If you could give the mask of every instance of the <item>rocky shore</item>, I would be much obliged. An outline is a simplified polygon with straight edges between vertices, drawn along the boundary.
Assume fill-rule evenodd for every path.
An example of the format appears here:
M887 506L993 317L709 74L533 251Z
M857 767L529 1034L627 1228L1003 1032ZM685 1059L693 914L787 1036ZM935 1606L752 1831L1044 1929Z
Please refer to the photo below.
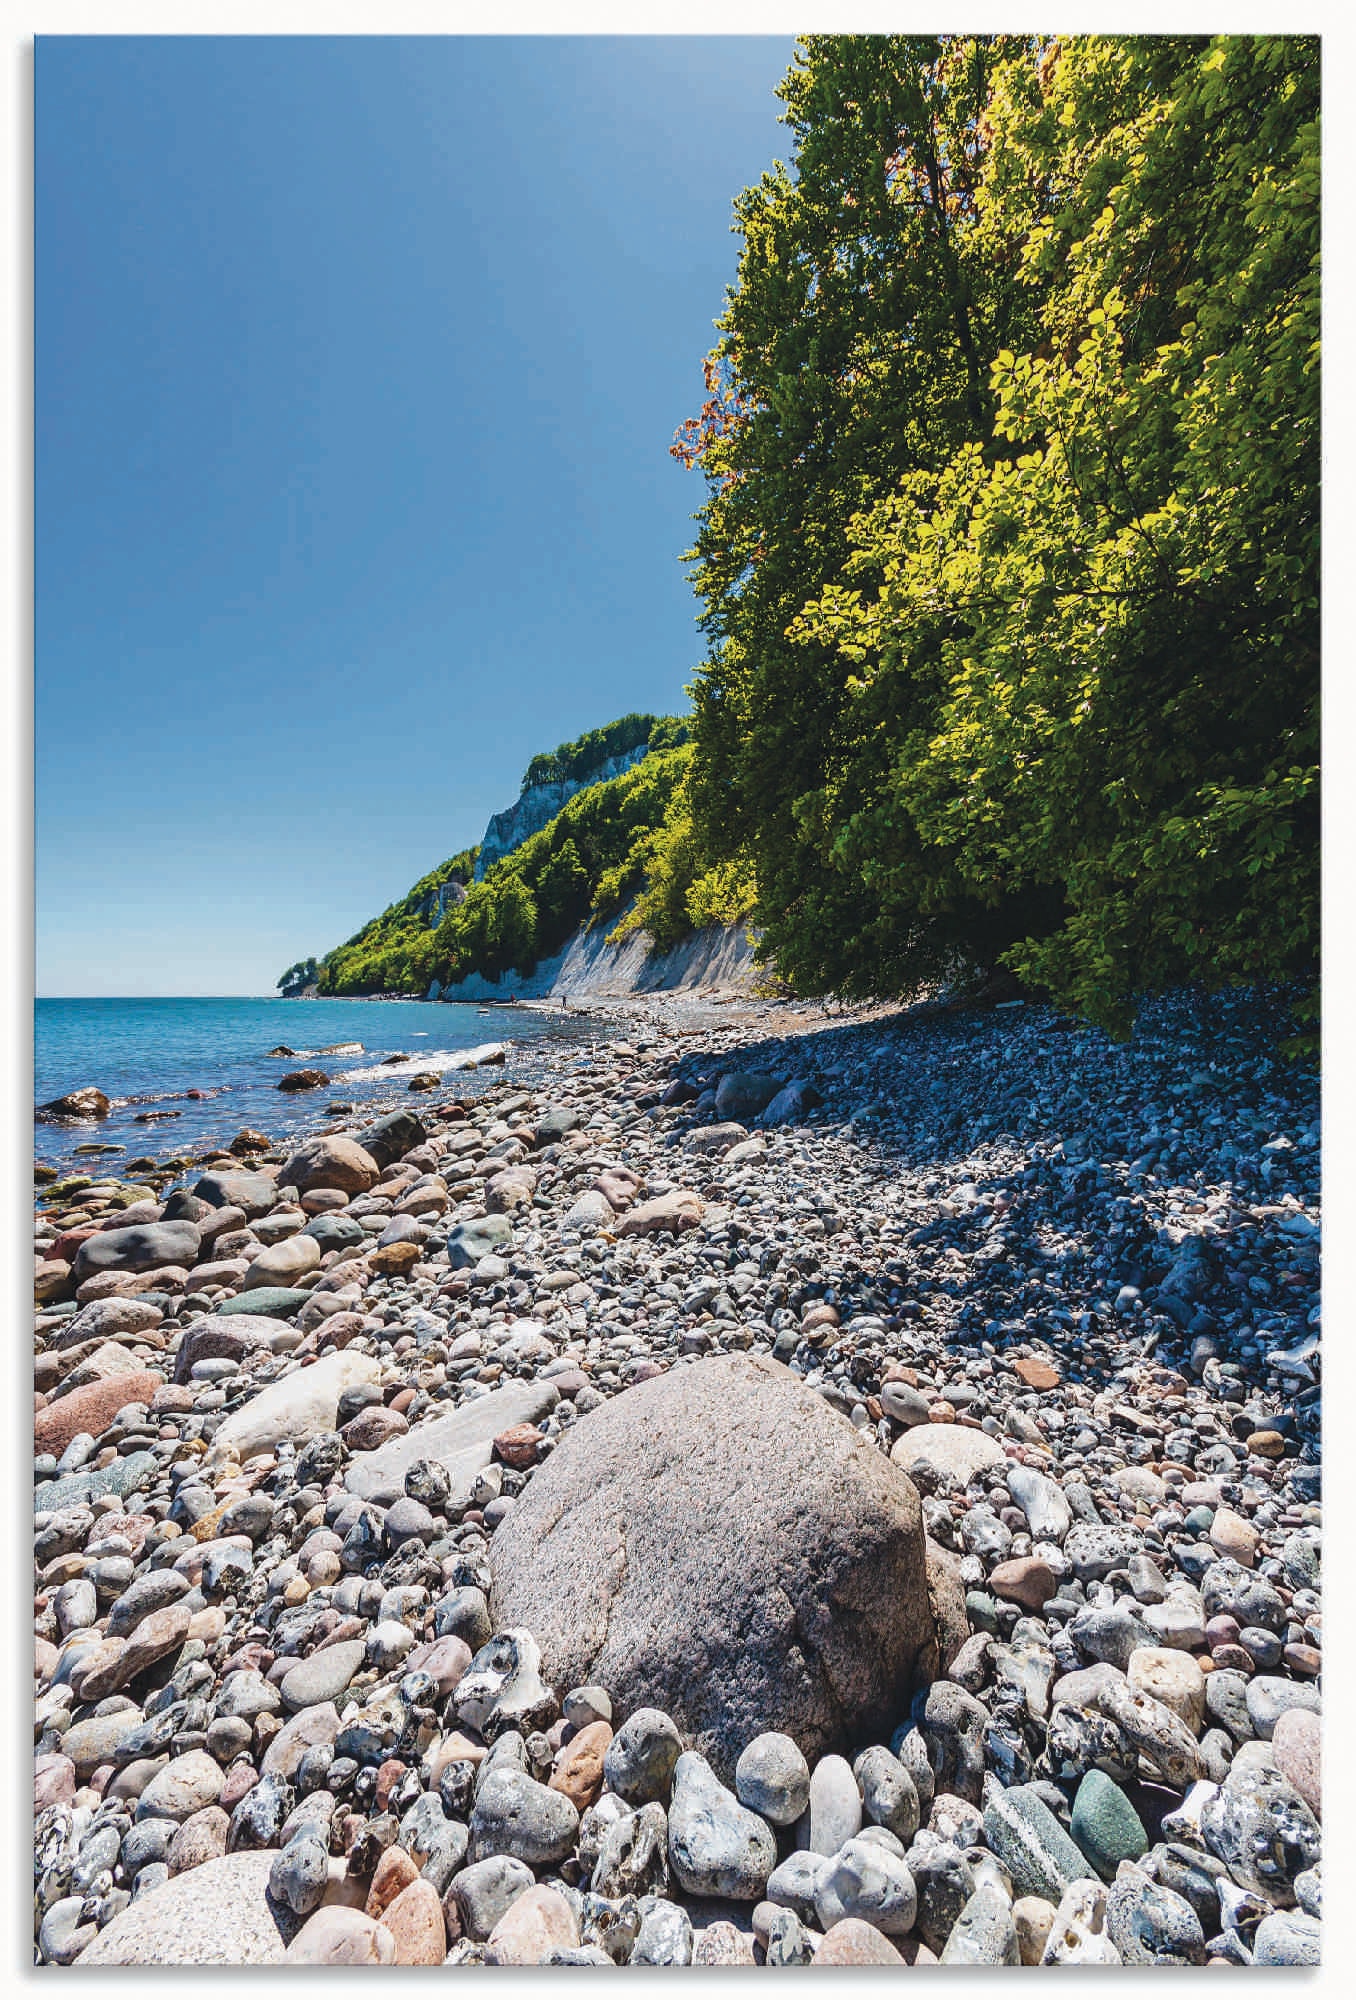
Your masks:
M719 1008L655 996L600 1015L596 1042L538 1043L394 1112L275 1149L258 1132L183 1170L38 1186L35 1366L35 1937L38 1962L64 1964L1315 1964L1321 1919L1318 1097L1313 1073L1283 1060L1284 1007L1253 995L1154 1003L1124 1046L1038 1007L834 1014L767 1002Z

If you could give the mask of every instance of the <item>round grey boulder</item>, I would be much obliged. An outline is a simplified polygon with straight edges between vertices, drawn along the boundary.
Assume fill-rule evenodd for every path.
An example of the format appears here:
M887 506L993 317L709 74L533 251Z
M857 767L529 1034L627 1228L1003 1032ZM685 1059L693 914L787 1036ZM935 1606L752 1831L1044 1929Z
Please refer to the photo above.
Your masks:
M491 1547L491 1610L496 1629L524 1626L539 1640L546 1680L563 1688L596 1680L621 1710L661 1707L722 1775L732 1775L743 1746L769 1727L792 1737L810 1760L894 1728L915 1687L943 1669L965 1635L961 1590L943 1560L929 1561L917 1491L843 1416L770 1357L737 1354L710 1358L637 1384L569 1428L496 1531Z

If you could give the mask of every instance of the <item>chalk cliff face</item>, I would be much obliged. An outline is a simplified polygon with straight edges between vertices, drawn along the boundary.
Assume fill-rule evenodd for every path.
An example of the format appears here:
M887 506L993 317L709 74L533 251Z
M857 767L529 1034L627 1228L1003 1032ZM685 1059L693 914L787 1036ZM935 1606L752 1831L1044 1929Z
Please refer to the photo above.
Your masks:
M514 850L532 835L542 830L574 794L621 775L643 760L649 745L642 743L627 751L609 757L581 777L527 787L512 807L492 816L483 835L474 871L474 881L481 882L491 864Z
M559 953L541 960L527 976L509 970L493 980L476 974L444 987L434 982L426 997L448 1001L517 998L569 998L608 997L660 991L751 992L764 975L754 960L755 942L745 925L739 924L699 929L667 952L654 952L644 932L635 932L615 943L609 942L606 925L576 932Z

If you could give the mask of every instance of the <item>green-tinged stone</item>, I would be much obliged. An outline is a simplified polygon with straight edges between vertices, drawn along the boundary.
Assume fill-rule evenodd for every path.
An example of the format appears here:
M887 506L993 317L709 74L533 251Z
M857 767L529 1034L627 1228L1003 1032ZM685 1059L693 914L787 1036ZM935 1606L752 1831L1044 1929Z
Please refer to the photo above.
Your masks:
M137 1451L120 1458L103 1469L71 1474L63 1478L43 1482L34 1489L34 1512L55 1511L62 1508L86 1504L107 1494L115 1494L122 1498L151 1483L158 1470L158 1459L150 1451Z
M1072 1807L1071 1830L1075 1842L1104 1881L1113 1880L1122 1859L1136 1860L1147 1851L1149 1844L1145 1828L1126 1794L1101 1770L1093 1768L1083 1776Z
M996 1598L988 1593L977 1590L971 1590L966 1593L965 1602L966 1613L971 1631L983 1631L995 1635L998 1631L998 1606Z
M283 1287L261 1287L223 1300L213 1309L217 1315L241 1313L284 1320L290 1320L311 1297L310 1291Z
M1025 1785L1005 1789L991 1778L985 1781L984 1827L988 1845L1006 1866L1018 1895L1040 1895L1057 1905L1066 1887L1086 1874L1085 1858L1042 1799Z

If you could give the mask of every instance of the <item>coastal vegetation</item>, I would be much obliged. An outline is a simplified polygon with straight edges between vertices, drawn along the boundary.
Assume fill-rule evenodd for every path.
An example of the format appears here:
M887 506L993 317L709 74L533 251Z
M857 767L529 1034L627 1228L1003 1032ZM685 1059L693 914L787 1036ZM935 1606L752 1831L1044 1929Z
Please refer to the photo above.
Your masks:
M1117 1033L1143 996L1182 983L1290 982L1312 1017L1318 918L1319 61L1312 37L807 36L781 88L793 151L735 201L741 259L705 365L706 401L672 446L707 482L690 559L706 642L688 719L627 715L531 761L524 787L583 782L616 756L648 744L643 762L581 791L430 923L427 887L468 865L458 856L320 964L321 991L403 990L536 964L582 923L644 930L662 947L703 923L750 918L765 957L794 992L911 998L938 980L1008 974Z
M909 994L957 960L1000 965L1097 1021L1124 1029L1137 996L1181 981L1309 980L1317 957L1319 57L1312 37L806 37L781 89L796 155L738 198L741 263L706 364L707 402L673 447L708 483L692 560L710 650L695 684L695 750L686 794L701 859L747 870L766 953L800 990Z

